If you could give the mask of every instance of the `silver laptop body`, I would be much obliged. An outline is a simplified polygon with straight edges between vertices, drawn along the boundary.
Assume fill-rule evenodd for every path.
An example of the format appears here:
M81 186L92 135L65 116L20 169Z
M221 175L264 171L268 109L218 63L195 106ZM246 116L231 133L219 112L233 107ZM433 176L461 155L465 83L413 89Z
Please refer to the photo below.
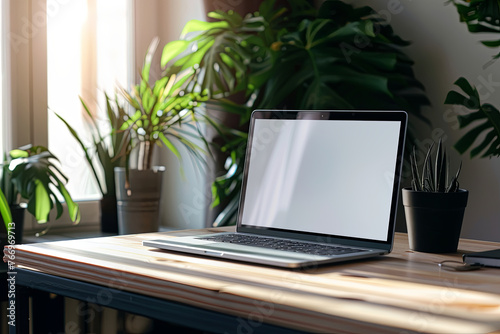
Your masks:
M307 111L255 110L251 117L240 203L235 233L217 233L215 242L206 238L213 238L214 234L199 236L170 238L143 241L144 246L219 258L283 267L296 268L371 257L389 253L392 248L407 121L407 114L403 111ZM268 248L271 243L261 237L268 237L286 244L297 243L309 251ZM345 247L350 251L334 255L308 250L316 247L329 249L336 246ZM258 237L258 242L244 245L217 240L247 237Z

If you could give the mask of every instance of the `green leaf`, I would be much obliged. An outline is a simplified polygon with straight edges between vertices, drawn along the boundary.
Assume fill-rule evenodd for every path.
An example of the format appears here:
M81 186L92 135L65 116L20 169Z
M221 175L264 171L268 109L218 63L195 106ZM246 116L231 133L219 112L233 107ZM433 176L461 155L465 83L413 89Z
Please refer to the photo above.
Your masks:
M73 201L70 195L63 184L62 183L58 181L57 185L59 190L63 197L67 205L70 217L70 219L76 224L80 223L79 222L81 217L79 208L78 204Z
M12 221L12 217L8 202L2 190L0 188L0 213L4 222L6 230L7 231L11 230L9 225Z
M76 131L71 125L58 114L54 112L54 113L66 126L69 131L73 137L77 142L82 149L85 155L87 162L91 169L95 179L98 184L99 189L101 193L102 194L106 193L105 192L103 188L99 177L98 176L96 168L94 165L93 161L88 152L88 150ZM83 100L81 100L82 102L83 104Z
M30 211L30 207L28 203L28 209L35 217L39 223L45 223L49 221L49 215L52 208L52 203L49 197L48 191L43 183L38 179L35 182L35 190L34 195L31 199L29 203L35 202L31 208L34 207L34 211Z
M476 109L480 107L479 106L478 100L473 100L475 99L468 98L461 94L455 91L450 91L447 95L447 96L444 103L447 104L462 105L467 107Z
M181 33L181 39L186 38L189 33L204 31L209 31L215 29L221 29L228 28L228 23L226 22L208 22L197 20L191 20L185 25Z
M161 66L164 67L171 61L187 48L188 45L190 44L189 41L181 40L177 40L169 43L164 46L163 51L161 57Z
M496 136L496 132L492 129L485 137L483 141L473 149L470 152L470 157L473 158L477 156L478 155L490 145L494 140Z
M446 192L457 192L459 189L459 185L458 178L460 174L462 166L462 162L460 162L460 164L456 174L453 178Z
M493 41L481 41L482 44L488 47L499 47L500 45L500 40L495 40Z
M436 191L439 192L444 192L446 191L447 183L447 173L449 168L448 165L446 150L442 147L441 138L440 141L441 147L438 146L439 153L436 156L436 171L437 177L435 181L436 187ZM438 165L437 162L439 159L440 163Z
M473 144L482 132L490 128L491 126L488 121L486 121L480 125L470 130L461 138L460 138L454 146L457 151L462 154L466 152Z
M415 191L422 191L422 187L420 182L420 178L418 170L417 157L416 159L415 145L412 150L412 154L410 156L410 161L412 176L412 189Z
M472 147L477 139L485 133L487 134L475 148L471 150L471 157L477 156L484 150L486 150L482 157L496 155L500 155L500 149L498 142L500 135L500 111L490 104L485 104L481 105L478 92L466 79L460 78L455 82L461 89L469 95L469 97L462 96L461 94L451 91L446 99L446 103L463 105L472 111L471 113L457 116L459 123L461 129L469 127L465 135L455 144L455 148L462 154ZM485 120L477 126L473 124L482 120Z
M425 191L434 191L435 187L434 188L433 177L432 159L431 156L432 150L434 146L433 142L429 147L426 156L424 160L423 169L423 171L421 177L421 185L423 189L429 188L431 188Z
M179 151L178 150L172 143L164 134L160 132L159 135L159 137L166 147L180 160L181 160L181 156Z
M102 141L103 140L98 126L93 114L91 112L82 98L80 96L80 100L83 107L92 123L93 127L93 129L97 134L100 141Z
M481 110L477 111L479 112L470 113L465 115L458 115L457 118L458 119L460 128L464 128L476 121L487 119L487 115Z
M19 149L14 149L9 152L10 157L13 159L21 158L25 158L29 156L29 154L27 151Z
M494 156L499 156L500 146L500 140L497 136L491 143L489 147L481 156L481 158L489 157Z
M456 80L454 84L461 88L464 92L470 96L470 97L478 100L479 99L479 95L477 91L468 81L468 80L463 77L460 77L460 78Z

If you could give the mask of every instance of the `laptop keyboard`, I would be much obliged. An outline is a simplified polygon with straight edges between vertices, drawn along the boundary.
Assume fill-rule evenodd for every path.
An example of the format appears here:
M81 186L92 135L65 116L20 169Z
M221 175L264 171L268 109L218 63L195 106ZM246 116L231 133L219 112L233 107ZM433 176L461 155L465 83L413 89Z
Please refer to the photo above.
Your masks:
M217 242L229 243L252 246L261 247L270 249L317 255L326 256L350 254L363 251L365 250L334 245L314 244L314 243L274 238L255 236L240 234L224 234L210 237L211 236L205 237L199 239Z

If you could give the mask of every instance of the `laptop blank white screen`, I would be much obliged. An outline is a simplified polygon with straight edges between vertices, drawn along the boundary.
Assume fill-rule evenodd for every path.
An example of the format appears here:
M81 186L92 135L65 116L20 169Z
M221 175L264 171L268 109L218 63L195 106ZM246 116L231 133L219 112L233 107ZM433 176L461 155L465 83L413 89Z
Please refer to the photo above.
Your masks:
M386 241L390 216L401 123L397 121L307 120L265 119L255 119L249 164L247 172L248 176L241 219L242 225L300 231L382 241Z

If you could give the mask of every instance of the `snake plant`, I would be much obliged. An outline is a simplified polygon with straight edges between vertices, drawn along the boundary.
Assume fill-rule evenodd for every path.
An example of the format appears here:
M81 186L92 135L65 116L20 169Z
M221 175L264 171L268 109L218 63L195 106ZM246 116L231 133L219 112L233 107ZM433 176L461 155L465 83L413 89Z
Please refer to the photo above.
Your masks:
M447 154L441 140L440 140L437 147L434 160L433 162L432 154L434 146L434 142L428 149L421 171L419 173L418 163L414 146L410 157L412 177L412 190L416 191L431 192L438 192L442 193L457 192L459 188L458 178L461 170L461 163L455 175L449 181L449 163Z

